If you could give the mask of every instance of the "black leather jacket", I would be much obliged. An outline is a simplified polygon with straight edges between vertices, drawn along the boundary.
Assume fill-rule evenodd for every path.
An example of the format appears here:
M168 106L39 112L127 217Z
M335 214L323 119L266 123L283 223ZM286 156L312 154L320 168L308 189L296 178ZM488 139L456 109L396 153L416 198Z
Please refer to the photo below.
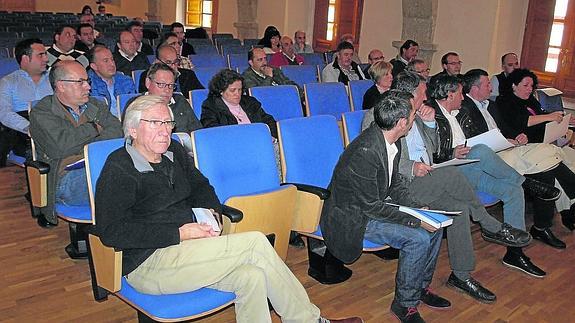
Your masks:
M427 104L435 109L435 118L437 123L437 127L439 135L439 147L438 151L433 154L433 163L440 163L452 159L454 154L454 148L452 148L452 141L453 139L451 127L448 120L444 115L436 101L433 99L429 99Z
M465 95L463 100L458 114L456 117L467 139L468 138L473 137L488 131L489 129L487 124L483 116L471 98Z

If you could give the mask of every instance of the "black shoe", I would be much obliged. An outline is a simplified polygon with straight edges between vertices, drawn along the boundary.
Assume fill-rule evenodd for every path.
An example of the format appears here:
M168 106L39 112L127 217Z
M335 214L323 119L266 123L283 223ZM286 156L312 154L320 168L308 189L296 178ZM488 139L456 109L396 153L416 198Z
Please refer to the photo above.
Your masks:
M52 223L47 220L43 214L39 214L37 219L37 223L40 227L49 229L54 227L58 225L53 223Z
M535 226L532 226L530 233L534 239L540 240L541 241L546 244L554 248L560 249L564 249L566 248L566 244L555 236L549 227L542 230L536 229Z
M456 275L452 272L447 282L447 286L455 288L457 290L465 293L479 301L485 303L493 303L496 299L496 295L487 289L483 287L480 283L471 277L466 280L462 280L455 276Z
M416 307L404 307L402 306L394 300L391 305L391 309L390 309L392 313L400 322L405 323L426 323L420 315Z
M569 210L565 210L560 212L561 214L561 219L562 223L565 227L571 231L575 231L575 204L573 204Z
M425 288L422 292L422 294L421 301L426 305L433 308L440 309L446 309L451 307L451 305L450 301L438 295L433 293L430 288Z
M529 275L539 278L542 278L546 276L546 272L541 269L531 262L529 257L523 255L508 251L502 260L503 264L509 267L511 267L522 271Z
M497 232L490 232L482 229L482 236L484 240L495 243L510 247L522 247L526 246L531 242L532 238L529 233L525 232L525 231L514 228L507 223L503 223L500 230Z
M523 182L522 187L531 195L544 201L555 201L560 197L561 191L555 187L538 181L529 177L525 177L525 181Z
M305 247L305 244L301 236L301 235L296 232L292 231L290 234L290 238L289 243L290 245L300 249Z

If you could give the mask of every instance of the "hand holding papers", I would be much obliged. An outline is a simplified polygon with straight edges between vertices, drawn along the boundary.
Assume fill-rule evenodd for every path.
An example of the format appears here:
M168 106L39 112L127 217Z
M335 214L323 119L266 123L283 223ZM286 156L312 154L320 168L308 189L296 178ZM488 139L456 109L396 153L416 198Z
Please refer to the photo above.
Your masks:
M221 230L221 226L218 220L214 214L210 210L203 208L192 208L192 212L193 211L197 221L197 223L203 223L208 224L212 226L214 232L220 232Z
M570 114L566 114L562 119L561 123L555 122L556 121L546 123L545 132L543 143L550 143L555 141L559 138L565 135L569 126Z
M467 142L468 146L472 147L478 144L483 144L491 148L495 152L497 152L513 147L513 146L501 133L499 129L493 129L489 131L473 137L468 139Z

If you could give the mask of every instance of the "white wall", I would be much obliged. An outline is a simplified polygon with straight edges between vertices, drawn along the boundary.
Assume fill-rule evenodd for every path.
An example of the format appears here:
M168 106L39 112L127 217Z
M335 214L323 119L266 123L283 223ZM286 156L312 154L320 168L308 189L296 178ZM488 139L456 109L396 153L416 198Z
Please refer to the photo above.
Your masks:
M402 9L401 0L364 0L361 31L359 40L360 44L359 55L362 61L367 61L367 56L372 49L379 49L384 52L386 61L388 61L397 55L397 51L392 45L392 41L400 40L402 27Z

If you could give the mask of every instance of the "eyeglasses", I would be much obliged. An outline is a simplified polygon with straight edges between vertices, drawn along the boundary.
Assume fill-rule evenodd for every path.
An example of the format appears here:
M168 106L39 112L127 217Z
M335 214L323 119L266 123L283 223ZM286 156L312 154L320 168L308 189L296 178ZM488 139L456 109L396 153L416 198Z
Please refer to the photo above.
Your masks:
M166 83L158 82L150 78L150 80L156 84L158 88L163 89L163 88L174 89L176 88L176 83Z
M457 61L459 62L450 62L446 64L448 65L461 65L464 63L461 61Z
M370 60L375 61L379 61L384 60L384 56L381 56L377 57L369 58Z
M178 58L178 59L173 60L175 61L169 61L171 60L164 61L160 60L163 64L170 65L180 65L181 61L182 60Z
M430 69L428 68L426 69L421 70L417 71L416 69L416 73L419 73L430 72Z
M166 125L169 130L173 129L175 127L176 123L175 121L167 120L169 121L156 120L140 119L140 121L143 121L149 123L151 128L153 129L157 129L161 127L162 126Z
M85 83L89 85L91 85L91 80L89 79L81 79L75 80L67 79L63 79L58 81L74 83L82 85Z

